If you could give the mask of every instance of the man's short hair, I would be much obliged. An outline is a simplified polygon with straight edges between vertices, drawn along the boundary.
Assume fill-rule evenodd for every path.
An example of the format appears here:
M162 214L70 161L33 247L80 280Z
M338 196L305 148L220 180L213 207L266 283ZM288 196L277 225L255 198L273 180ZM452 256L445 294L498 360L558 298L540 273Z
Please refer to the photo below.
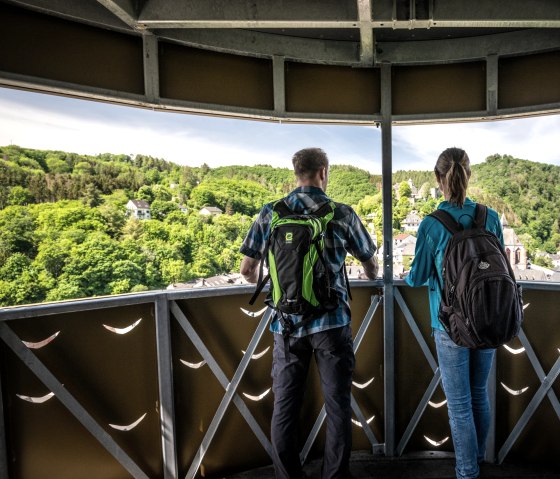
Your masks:
M328 168L329 163L326 153L320 148L305 148L295 153L292 159L295 174L297 178L308 179L314 177L317 173L317 172L323 168Z

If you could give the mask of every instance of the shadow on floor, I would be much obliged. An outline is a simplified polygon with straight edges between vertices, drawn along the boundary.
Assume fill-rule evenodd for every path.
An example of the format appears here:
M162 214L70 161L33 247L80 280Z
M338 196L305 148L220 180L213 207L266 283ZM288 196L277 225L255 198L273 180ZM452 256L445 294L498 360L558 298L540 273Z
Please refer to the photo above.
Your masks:
M398 458L387 458L383 456L374 456L368 452L353 452L351 460L351 479L455 479L455 463L453 454L432 452L402 456ZM560 479L560 462L557 467L552 466L519 464L509 462L501 465L483 464L481 468L481 479ZM227 477L230 479L274 479L274 474L272 465ZM314 460L305 465L304 469L309 479L320 479L321 460Z

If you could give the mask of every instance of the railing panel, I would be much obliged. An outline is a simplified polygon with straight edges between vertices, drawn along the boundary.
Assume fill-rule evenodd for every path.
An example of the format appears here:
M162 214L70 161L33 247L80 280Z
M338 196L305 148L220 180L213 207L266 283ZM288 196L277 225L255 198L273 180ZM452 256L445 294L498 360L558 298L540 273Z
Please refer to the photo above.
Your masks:
M525 317L522 334L507 345L498 348L496 363L496 384L492 386L496 389L495 434L495 444L490 445L495 452L497 461L502 462L511 456L518 460L559 466L560 448L558 432L560 428L559 376L560 366L560 316L558 312L558 289L551 286L541 289L532 284L524 291ZM399 453L433 449L448 451L453 451L447 419L447 408L443 402L445 398L441 385L434 389L434 369L419 343L425 342L429 349L428 355L436 356L434 341L431 337L428 300L425 288L413 289L401 285L398 290L404 302L403 307L397 307L395 316L397 349L396 356L397 408L397 435L402 436L418 410L423 396L432 390L430 407L421 411L422 415L409 439L405 436ZM404 309L409 311L414 319L414 325L409 325Z
M425 288L398 287L398 292L402 297L414 319L420 339L429 350L431 357L427 359L417 338L398 303L395 307L396 355L395 375L396 381L396 430L397 444L400 441L415 413L426 391L433 381L437 359L435 344L431 335L428 296ZM446 405L441 403L446 400L440 383L433 390L433 395L429 398L431 402L425 409L407 444L400 444L405 453L429 450L449 451L453 450L448 423ZM439 444L434 446L430 441Z
M526 426L520 432L518 438L510 435L537 392L543 380L550 372L560 357L560 328L559 293L525 289L523 294L524 304L529 306L525 309L524 334L509 344L510 349L499 348L497 356L498 367L496 392L497 400L496 420L497 424L497 452L507 453L510 457L522 457L530 461L548 462L555 461L560 469L560 406L557 401L560 396L560 381L553 379L549 394L541 400ZM508 439L515 440L510 450L499 451Z
M162 456L159 436L157 363L156 363L154 315L152 305L136 305L123 308L116 308L25 319L5 322L20 339L30 344L30 350L101 427L125 452L148 477L158 477L162 468ZM2 365L9 466L13 477L29 478L52 477L63 478L90 477L127 477L126 471L72 415L34 373L10 350L4 346ZM121 429L125 429L143 417L137 426L128 431ZM127 334L122 331L139 321ZM105 325L115 329L111 332Z

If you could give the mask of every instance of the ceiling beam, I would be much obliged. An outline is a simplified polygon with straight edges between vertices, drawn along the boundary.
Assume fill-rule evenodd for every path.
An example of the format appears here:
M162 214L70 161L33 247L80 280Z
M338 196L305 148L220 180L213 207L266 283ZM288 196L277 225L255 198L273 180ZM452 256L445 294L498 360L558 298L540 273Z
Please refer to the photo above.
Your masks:
M374 50L375 46L373 30L371 25L372 21L371 8L371 0L357 0L358 14L360 30L360 63L364 66L372 66L374 63Z
M464 61L482 60L490 55L507 56L522 54L529 54L560 49L560 31L535 29L501 33L481 36L439 40L428 40L421 42L410 41L400 42L377 42L376 62L385 62L401 65L436 64Z
M270 58L274 56L281 56L288 60L293 60L324 64L355 65L359 63L358 42L312 39L258 32L247 30L182 29L166 30L155 30L154 32L161 40L169 40L183 45L226 53L238 53L263 58Z
M189 29L347 29L367 27L374 29L404 29L467 28L560 28L560 20L549 19L535 20L401 20L379 20L367 22L358 21L308 20L203 20L176 19L170 20L151 20L143 19L137 23L141 27L152 29L178 29L182 28ZM109 0L97 0L106 2Z
M122 21L134 29L138 29L137 17L135 13L133 5L131 0L98 0L96 1L107 9Z

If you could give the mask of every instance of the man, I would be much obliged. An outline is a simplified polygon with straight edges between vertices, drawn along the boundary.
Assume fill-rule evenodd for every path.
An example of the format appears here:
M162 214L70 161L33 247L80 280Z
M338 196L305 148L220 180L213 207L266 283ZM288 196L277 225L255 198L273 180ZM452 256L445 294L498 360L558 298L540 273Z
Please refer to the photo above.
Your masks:
M287 352L278 313L274 316L270 328L274 335L274 346L272 370L274 405L271 427L271 436L275 471L277 479L293 479L304 477L300 463L297 436L300 411L310 359L313 353L319 370L327 415L326 424L326 440L321 479L347 478L349 474L349 461L351 449L351 384L355 361L350 324L350 309L343 268L344 261L348 252L361 261L366 277L376 279L378 266L374 253L376 249L369 234L352 208L337 202L335 211L326 233L324 254L327 265L335 275L335 287L340 300L338 308L310 320L292 332L289 338ZM298 187L284 199L292 211L308 214L330 200L325 193L328 179L328 158L324 151L318 148L308 148L297 152L292 159ZM244 255L241 265L241 273L247 281L254 283L258 280L259 265L269 236L273 202L263 207L248 233L240 250ZM289 318L295 324L301 318L294 316Z

